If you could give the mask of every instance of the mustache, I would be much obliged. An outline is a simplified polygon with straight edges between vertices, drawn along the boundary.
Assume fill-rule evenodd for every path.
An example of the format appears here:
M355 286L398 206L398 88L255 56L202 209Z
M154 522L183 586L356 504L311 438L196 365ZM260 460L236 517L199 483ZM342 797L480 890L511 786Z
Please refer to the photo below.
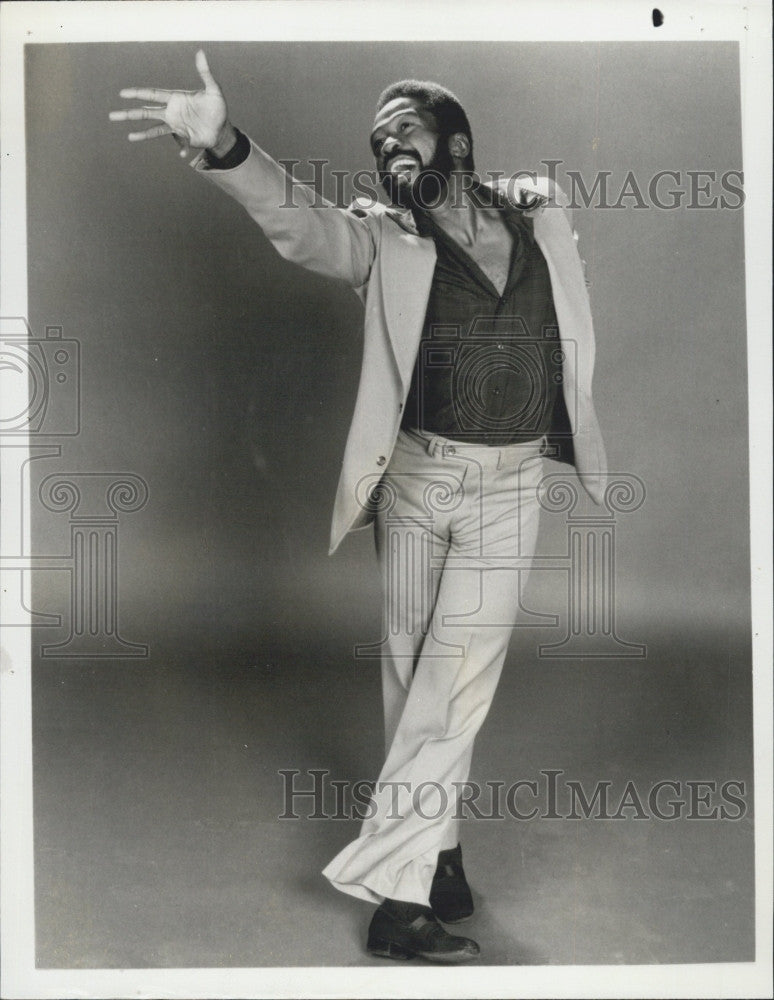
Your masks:
M391 155L385 162L384 167L385 170L389 171L393 163L400 158L410 158L421 167L423 166L421 159L415 152L399 150Z

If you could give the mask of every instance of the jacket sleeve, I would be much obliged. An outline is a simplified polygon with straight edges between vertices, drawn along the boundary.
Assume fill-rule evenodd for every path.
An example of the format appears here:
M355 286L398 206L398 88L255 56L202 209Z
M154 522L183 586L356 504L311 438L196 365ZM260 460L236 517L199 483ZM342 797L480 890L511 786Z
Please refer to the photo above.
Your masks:
M208 167L203 151L189 165L242 205L283 257L312 271L340 280L357 289L367 283L376 253L379 225L377 217L336 207L309 187L298 183L272 158L251 141L249 156L233 169L215 169Z

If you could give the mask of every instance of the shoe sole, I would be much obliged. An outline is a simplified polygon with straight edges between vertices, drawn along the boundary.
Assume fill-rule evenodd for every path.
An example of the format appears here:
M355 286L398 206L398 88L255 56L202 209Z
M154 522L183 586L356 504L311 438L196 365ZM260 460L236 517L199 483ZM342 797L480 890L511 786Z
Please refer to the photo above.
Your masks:
M440 964L457 964L473 960L479 957L478 954L471 954L467 951L442 954L420 952L411 951L393 942L376 939L368 943L367 950L372 956L400 960L410 960L416 957L422 958L428 961Z
M368 953L374 956L379 957L401 960L409 960L415 957L413 953L394 943L387 941L376 940L372 942L370 940L367 947Z

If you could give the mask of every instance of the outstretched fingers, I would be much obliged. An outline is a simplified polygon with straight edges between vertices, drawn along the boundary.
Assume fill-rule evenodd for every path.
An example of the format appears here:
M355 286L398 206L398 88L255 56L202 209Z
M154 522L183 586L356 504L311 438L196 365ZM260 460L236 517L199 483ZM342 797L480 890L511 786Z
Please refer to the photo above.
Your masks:
M136 142L167 135L173 134L173 130L168 124L161 124L142 131L129 133L127 137L129 141Z
M200 49L196 55L196 66L204 88L197 91L139 87L123 88L119 93L122 99L152 102L142 106L109 112L109 120L113 122L129 122L155 120L160 123L145 130L130 133L127 138L134 142L171 134L180 137L185 141L181 155L186 155L192 144L196 148L204 148L215 140L223 124L226 114L222 92L212 75L204 52Z
M162 103L166 105L173 94L180 91L154 88L138 88L124 88L119 93L120 98L145 100Z
M113 111L108 114L111 121L131 121L153 119L164 119L165 106L158 106L156 107L147 107L127 109L118 111Z

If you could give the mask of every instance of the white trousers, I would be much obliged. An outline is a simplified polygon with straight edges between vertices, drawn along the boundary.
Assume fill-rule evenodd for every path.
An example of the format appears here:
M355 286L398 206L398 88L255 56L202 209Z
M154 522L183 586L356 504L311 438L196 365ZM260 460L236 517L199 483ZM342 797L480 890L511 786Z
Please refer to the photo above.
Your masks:
M382 660L386 758L358 838L346 846L322 872L339 890L377 903L386 897L427 905L438 852L458 843L458 800L469 773L474 740L494 697L537 540L539 513L537 487L541 477L544 441L501 447L469 445L421 432L401 432L377 495L376 546L384 587L384 634Z

